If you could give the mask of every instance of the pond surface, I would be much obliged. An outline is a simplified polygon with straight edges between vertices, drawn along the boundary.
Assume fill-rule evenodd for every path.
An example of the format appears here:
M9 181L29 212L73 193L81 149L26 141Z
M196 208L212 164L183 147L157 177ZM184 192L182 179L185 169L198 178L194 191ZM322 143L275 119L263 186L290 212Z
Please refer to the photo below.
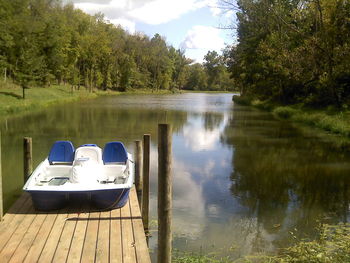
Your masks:
M53 142L57 140L69 139L77 146L86 143L95 143L103 147L106 142L114 140L123 141L130 152L134 152L134 141L142 138L142 134L151 133L151 218L154 223L157 217L157 124L167 122L173 126L173 216L174 248L202 253L215 252L234 258L260 252L272 252L289 245L297 238L311 238L318 234L316 228L320 222L330 223L347 222L349 217L350 154L315 135L315 132L305 131L284 122L276 120L268 113L232 104L232 94L187 94L173 95L130 95L101 98L57 106L38 112L1 122L5 209L19 196L23 182L22 142L24 136L32 137L34 166L46 157ZM153 232L150 242L154 263L156 256L157 232Z

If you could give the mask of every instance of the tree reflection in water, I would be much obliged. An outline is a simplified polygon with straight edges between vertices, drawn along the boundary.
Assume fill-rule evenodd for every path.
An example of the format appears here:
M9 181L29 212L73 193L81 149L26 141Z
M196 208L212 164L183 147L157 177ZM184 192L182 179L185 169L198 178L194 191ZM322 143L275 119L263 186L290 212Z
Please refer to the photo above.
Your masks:
M287 123L272 121L268 114L258 113L247 108L236 106L232 116L222 136L222 141L234 148L232 159L233 170L230 178L232 182L231 189L232 194L247 210L247 217L256 218L255 230L256 234L252 244L254 252L268 249L270 240L275 247L283 247L293 242L291 231L298 239L316 237L318 223L335 223L348 221L349 207L350 157L326 142L322 143L314 136L307 136Z

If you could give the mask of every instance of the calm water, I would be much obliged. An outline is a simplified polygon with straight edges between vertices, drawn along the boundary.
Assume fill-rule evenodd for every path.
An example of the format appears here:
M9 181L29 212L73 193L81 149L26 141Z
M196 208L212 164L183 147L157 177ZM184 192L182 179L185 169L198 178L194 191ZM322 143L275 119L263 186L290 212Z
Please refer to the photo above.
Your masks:
M156 218L157 160L157 124L167 122L173 125L173 171L174 195L173 207L174 247L181 250L198 251L202 253L213 251L236 258L247 254L265 251L269 252L293 243L292 232L298 237L314 237L317 233L315 228L319 222L335 223L349 220L350 154L315 136L313 132L306 132L287 123L275 120L270 114L245 107L234 105L231 100L233 94L182 94L178 95L139 95L111 97L104 97L94 100L54 107L44 111L20 117L12 118L0 123L2 134L3 168L6 209L19 194L23 183L22 174L22 138L27 135L33 138L34 165L38 164L47 155L51 145L55 140L69 139L77 146L86 143L96 143L102 146L108 141L120 140L125 143L130 152L133 152L134 140L141 139L143 134L150 133L152 138L151 153L151 215L154 222ZM154 259L156 253L157 233L153 232L150 242Z

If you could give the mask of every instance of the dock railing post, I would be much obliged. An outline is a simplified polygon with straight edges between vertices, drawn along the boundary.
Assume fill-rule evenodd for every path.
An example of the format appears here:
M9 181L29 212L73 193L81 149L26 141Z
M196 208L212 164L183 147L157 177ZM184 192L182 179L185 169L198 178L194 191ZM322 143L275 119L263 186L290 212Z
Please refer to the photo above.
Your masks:
M171 171L172 153L172 146L171 135L172 137L171 126L168 124L159 124L158 131L158 258L158 263L171 263L172 245L172 198L172 175Z
M2 178L2 168L1 163L2 165L1 149L1 130L0 133L0 221L4 220L3 219L3 195Z
M141 214L142 212L142 219L145 233L148 234L149 228L149 187L150 165L150 135L146 133L143 137L143 180L142 201L142 206L141 204L142 209Z
M138 141L135 141L135 159L136 157L135 164L135 183L138 200L141 209L142 211L142 206L141 208L142 202L142 186L143 182L142 177L142 144L140 140L136 140Z
M32 138L30 137L24 137L23 143L24 161L24 185L31 174L33 170L32 161Z

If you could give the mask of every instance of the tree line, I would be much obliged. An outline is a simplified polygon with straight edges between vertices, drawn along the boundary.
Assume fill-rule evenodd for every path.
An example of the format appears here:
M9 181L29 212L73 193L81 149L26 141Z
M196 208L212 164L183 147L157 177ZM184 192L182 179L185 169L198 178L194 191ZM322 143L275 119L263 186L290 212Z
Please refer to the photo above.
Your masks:
M134 89L169 90L174 89L207 90L229 90L233 88L223 57L215 52L208 52L204 63L196 64L184 55L184 51L167 44L165 39L158 34L150 37L142 33L130 34L119 26L112 25L101 13L91 16L76 8L71 4L65 4L60 0L0 0L0 70L2 79L11 79L25 88L35 85L47 87L53 84L65 83L75 86L84 86L90 90L97 89L105 90L109 89L123 91Z
M237 30L238 44L231 47L228 54L230 70L237 86L239 87L243 95L285 104L301 103L313 107L323 107L331 105L341 108L350 105L350 0L240 0L236 1L230 0L222 0L223 5L227 8L237 10Z

